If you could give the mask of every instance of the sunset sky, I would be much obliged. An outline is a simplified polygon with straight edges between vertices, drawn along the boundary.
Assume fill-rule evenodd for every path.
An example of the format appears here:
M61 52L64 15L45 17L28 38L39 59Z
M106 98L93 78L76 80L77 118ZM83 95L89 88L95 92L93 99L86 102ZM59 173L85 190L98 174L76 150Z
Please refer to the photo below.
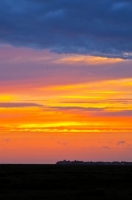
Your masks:
M109 161L132 161L132 52L132 1L128 0L19 0L0 0L0 163L54 163L60 160Z

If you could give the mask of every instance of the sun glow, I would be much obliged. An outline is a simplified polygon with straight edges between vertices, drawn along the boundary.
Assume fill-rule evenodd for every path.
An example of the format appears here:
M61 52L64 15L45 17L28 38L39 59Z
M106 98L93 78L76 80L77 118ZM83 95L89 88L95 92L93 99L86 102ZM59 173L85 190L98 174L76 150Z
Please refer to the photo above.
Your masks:
M13 98L13 97L9 95L0 95L0 102L8 102L14 99Z

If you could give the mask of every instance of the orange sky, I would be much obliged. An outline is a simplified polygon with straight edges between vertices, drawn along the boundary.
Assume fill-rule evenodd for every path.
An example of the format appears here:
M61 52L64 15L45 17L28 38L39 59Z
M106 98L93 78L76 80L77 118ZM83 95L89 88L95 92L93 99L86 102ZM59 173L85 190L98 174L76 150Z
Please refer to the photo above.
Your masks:
M72 160L76 159L85 161L92 160L96 161L101 160L107 161L122 160L131 161L132 141L132 77L108 77L109 73L102 78L102 73L99 77L88 73L88 76L80 79L78 79L79 75L84 70L96 68L96 70L104 70L105 66L107 69L124 65L129 63L120 59L113 59L94 57L78 56L58 55L47 52L45 54L45 58L42 59L42 52L35 53L31 50L17 49L13 48L14 54L10 50L9 46L8 51L12 60L1 61L12 68L18 65L18 71L16 67L16 77L6 80L0 80L0 91L0 163L54 163L59 160L66 159ZM18 80L17 77L19 71L24 65L24 70L28 69L29 63L36 71L36 76L32 77L32 70L26 72L28 77L24 79L20 76ZM68 76L60 67L58 71L53 71L56 65L62 67L67 66ZM36 70L30 58L32 55L36 66ZM47 74L47 65L50 71L52 66L52 73ZM72 68L76 71L81 70L76 74L72 74ZM42 62L45 68L45 71L42 70ZM21 61L20 55L26 60ZM79 67L82 63L83 68ZM48 61L44 61L47 57ZM90 65L89 69L87 65Z

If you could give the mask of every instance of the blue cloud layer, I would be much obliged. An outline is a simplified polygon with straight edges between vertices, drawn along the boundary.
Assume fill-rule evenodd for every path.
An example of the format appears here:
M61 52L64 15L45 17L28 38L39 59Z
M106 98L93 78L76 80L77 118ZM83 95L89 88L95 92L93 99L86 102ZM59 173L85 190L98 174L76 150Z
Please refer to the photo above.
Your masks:
M15 46L25 46L34 48L45 49L59 53L73 53L113 57L118 57L126 59L132 58L132 0L60 0L0 0L0 43L4 43L11 44Z

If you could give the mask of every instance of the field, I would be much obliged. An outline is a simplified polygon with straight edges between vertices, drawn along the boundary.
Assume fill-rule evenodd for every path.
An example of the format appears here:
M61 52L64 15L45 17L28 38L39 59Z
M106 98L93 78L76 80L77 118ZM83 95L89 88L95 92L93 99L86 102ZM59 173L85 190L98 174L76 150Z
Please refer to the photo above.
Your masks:
M30 199L28 198L37 199L43 199L49 200L51 199L67 200L81 199L79 200L88 199L92 200L95 199L107 199L105 200L113 199L128 200L132 199L132 166L74 166L52 165L0 165L0 200L7 199L11 200L16 199Z

